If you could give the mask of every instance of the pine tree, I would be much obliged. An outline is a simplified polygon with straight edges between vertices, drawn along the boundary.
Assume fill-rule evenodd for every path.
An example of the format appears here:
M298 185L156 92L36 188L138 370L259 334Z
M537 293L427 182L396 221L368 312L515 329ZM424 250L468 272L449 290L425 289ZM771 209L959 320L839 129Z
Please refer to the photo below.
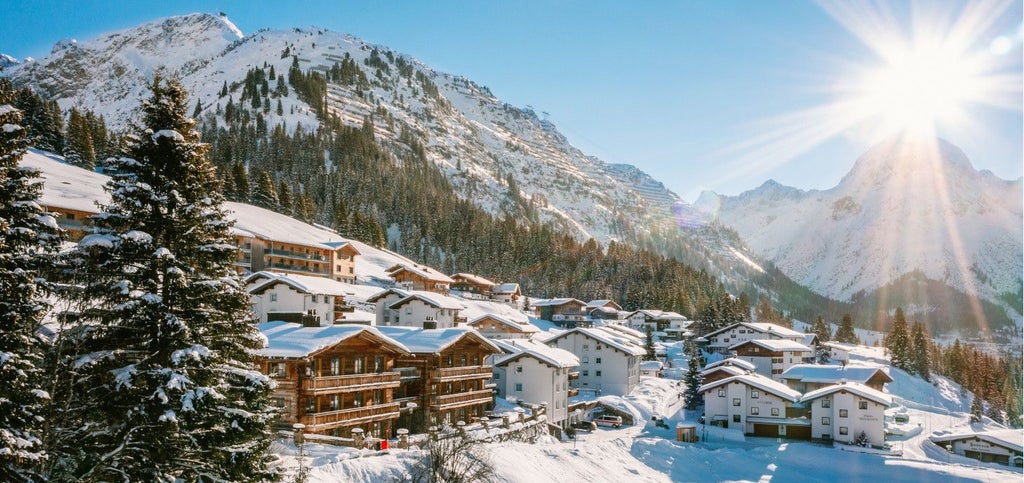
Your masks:
M653 338L653 330L651 326L646 326L645 331L645 346L646 354L643 356L643 360L647 361L651 361L656 360L655 350Z
M258 170L256 174L256 180L251 192L250 199L253 204L270 210L279 211L281 208L277 191L272 176L266 171L262 170Z
M250 200L250 185L248 175L243 164L241 163L235 163L232 168L232 176L234 183L234 191L232 199L236 201L246 202Z
M93 170L96 162L96 154L93 143L91 131L84 115L76 109L72 108L70 112L65 139L64 155L68 163L88 170Z
M892 324L886 336L885 341L886 347L890 353L891 365L909 372L913 371L911 356L911 341L909 336L907 323L902 308L897 308L894 317Z
M289 186L283 179L278 185L278 191L277 189L279 203L283 209L285 214L293 215L297 211L295 207L298 200L293 200L291 188Z
M307 193L302 193L297 198L295 202L295 216L306 223L313 223L315 220L315 207L312 199Z
M187 102L185 91L176 79L164 81L158 73L151 86L152 96L142 104L143 126L135 135L126 156L111 161L115 173L106 187L112 200L94 220L94 232L82 239L68 259L81 279L81 290L72 295L80 301L81 312L65 315L81 324L76 333L82 351L77 358L74 388L78 400L65 428L75 436L62 443L80 450L80 457L52 477L93 481L269 481L276 476L268 470L270 380L252 369L254 351L262 345L248 309L249 299L231 265L236 256L213 165L207 160L208 145L200 143L191 119L186 118Z
M834 339L835 341L848 344L859 344L859 339L856 334L853 325L852 317L848 314L844 314L839 327L836 331Z
M929 339L924 324L920 322L914 322L911 335L913 350L911 357L911 361L913 372L917 374L926 381L930 381Z
M701 369L704 364L700 350L691 342L687 342L687 352L690 356L688 364L688 369L685 378L686 389L684 395L684 402L686 409L693 410L697 408L703 402L699 393L699 389L702 383Z
M0 480L13 482L39 480L35 470L45 456L39 429L48 394L42 390L43 371L41 364L45 349L43 341L35 335L46 307L42 294L45 284L38 279L48 274L51 259L59 241L55 220L44 213L36 202L41 192L40 183L32 180L40 175L38 171L20 167L19 163L28 145L20 111L13 107L14 92L8 79L0 78L0 149Z
M828 325L821 316L818 316L812 327L811 331L816 335L817 340L816 359L818 363L827 363L831 357L831 349L825 344L831 340L831 331Z
M976 423L981 422L983 410L982 401L976 393L972 398L970 409L970 423Z

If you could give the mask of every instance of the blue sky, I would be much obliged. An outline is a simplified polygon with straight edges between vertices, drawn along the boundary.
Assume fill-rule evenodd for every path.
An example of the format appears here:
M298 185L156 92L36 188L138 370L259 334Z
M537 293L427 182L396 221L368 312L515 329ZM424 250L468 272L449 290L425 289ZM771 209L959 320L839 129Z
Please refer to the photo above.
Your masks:
M245 34L259 29L316 26L351 34L414 56L437 69L465 76L489 87L502 100L542 112L578 147L609 162L635 164L690 201L704 188L731 195L756 187L769 178L804 189L832 188L876 139L857 128L844 131L808 147L761 150L740 146L782 123L769 120L836 100L830 87L853 66L877 64L881 59L814 2L733 0L689 2L520 1L516 2L328 1L288 2L194 1L157 2L33 1L0 0L0 51L18 58L46 56L54 42L66 37L87 40L108 31L126 28L160 17L195 12L224 12ZM1000 108L965 106L977 128L969 132L955 127L940 130L940 135L964 149L975 166L1012 180L1022 175L1022 119L1019 90L1010 105ZM1012 39L1011 49L998 58L1000 72L1021 75L1021 1L1015 0L972 47L983 49L1000 34ZM898 24L909 27L913 5L903 2L888 3ZM927 2L955 19L963 5L958 2Z

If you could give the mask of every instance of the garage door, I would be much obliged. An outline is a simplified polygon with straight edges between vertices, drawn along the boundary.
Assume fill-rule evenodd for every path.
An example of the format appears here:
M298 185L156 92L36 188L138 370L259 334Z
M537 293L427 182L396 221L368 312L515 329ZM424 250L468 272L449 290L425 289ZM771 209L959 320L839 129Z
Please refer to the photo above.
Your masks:
M754 424L754 436L771 437L777 437L779 436L777 424Z
M790 439L807 440L811 440L811 426L791 426L786 427L786 437Z

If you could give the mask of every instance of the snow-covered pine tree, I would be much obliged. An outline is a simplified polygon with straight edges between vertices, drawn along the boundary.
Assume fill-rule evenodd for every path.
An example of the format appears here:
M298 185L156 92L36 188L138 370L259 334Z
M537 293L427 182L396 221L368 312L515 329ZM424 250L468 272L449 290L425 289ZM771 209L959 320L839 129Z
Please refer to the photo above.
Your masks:
M248 297L231 265L236 254L213 165L207 160L208 145L200 143L192 120L186 117L187 93L176 79L164 80L158 73L152 83L152 96L142 104L143 124L131 138L127 155L109 160L114 175L107 186L112 201L94 219L94 232L84 237L70 257L78 274L87 281L77 295L86 307L74 315L87 330L81 330L75 390L79 403L68 417L71 422L80 421L73 439L66 442L83 449L83 456L63 470L72 474L52 476L98 481L267 481L277 476L267 469L270 379L253 369L253 351L261 346L260 336L250 318Z
M828 325L821 316L818 316L812 327L812 333L816 334L817 342L817 346L815 357L817 363L828 363L831 357L831 349L825 344L831 340L831 331Z
M983 406L981 398L975 394L972 398L970 409L970 422L973 423L981 422L982 418L983 410Z
M59 241L56 221L44 212L37 203L40 193L40 183L32 181L40 174L36 171L18 166L27 146L27 130L21 124L22 116L19 110L13 107L14 92L8 79L0 78L0 481L18 482L38 479L35 469L45 455L39 432L43 408L48 396L40 387L43 378L41 364L45 345L36 333L46 306L40 292L41 277L48 275L51 266L50 261Z
M693 410L697 408L702 402L698 390L702 383L701 369L704 364L701 352L693 343L688 342L687 351L689 355L688 370L685 376L686 389L684 395L684 402L686 409Z
M919 375L926 381L930 381L930 368L929 345L929 340L926 329L923 323L919 322L915 322L912 327L911 336L913 351L911 355L911 361L913 372Z
M96 154L92 138L92 134L85 116L81 112L74 108L70 111L65 138L64 154L67 162L73 165L81 167L85 169L91 170L95 167L96 159Z
M911 372L912 372L910 356L911 346L911 342L908 330L908 326L902 308L897 308L894 317L893 322L885 338L885 344L890 353L891 361L892 366Z

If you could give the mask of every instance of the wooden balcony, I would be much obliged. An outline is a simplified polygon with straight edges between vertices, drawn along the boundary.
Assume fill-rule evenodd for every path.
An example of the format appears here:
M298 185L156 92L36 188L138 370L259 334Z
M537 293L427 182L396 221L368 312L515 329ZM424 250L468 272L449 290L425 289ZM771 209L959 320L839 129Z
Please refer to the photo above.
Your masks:
M580 376L580 372L578 371L573 371L568 373L568 380L575 380L579 378Z
M273 379L276 383L275 391L290 392L294 392L297 385L295 380L289 379L277 379Z
M431 408L437 410L446 410L466 406L482 404L488 404L493 402L493 390L489 389L482 389L484 390L471 391L447 395L435 396L431 398Z
M302 417L302 423L307 426L307 430L316 431L337 427L389 419L395 419L399 417L399 403L392 402L385 404L308 414Z
M573 397L578 395L579 393L579 389L577 388L571 388L567 390L567 396L569 397Z
M480 365L476 366L467 366L435 369L431 371L431 377L434 382L468 379L490 379L493 375L491 365Z
M302 380L302 389L313 395L358 391L376 389L397 388L400 384L399 379L401 375L397 372L359 374L308 378Z

